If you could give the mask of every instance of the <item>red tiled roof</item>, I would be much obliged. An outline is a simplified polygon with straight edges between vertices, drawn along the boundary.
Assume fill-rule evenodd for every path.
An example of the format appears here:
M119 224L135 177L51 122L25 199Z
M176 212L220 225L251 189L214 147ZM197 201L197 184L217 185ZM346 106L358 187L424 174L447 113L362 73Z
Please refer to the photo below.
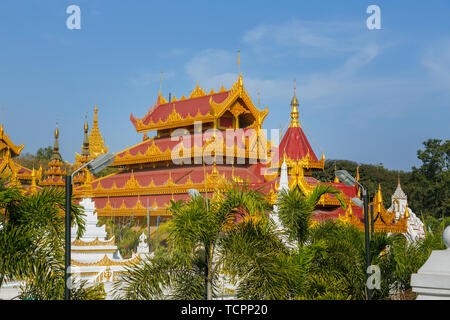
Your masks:
M173 111L173 108L183 119L189 116L195 117L200 112L201 115L207 115L211 109L209 102L210 98L217 103L221 103L228 97L229 91L222 92L194 98L161 104L159 104L160 98L157 102L141 120L144 125L148 125L152 121L155 123L159 121L166 121L169 116ZM131 113L130 119L136 128L138 118L135 118Z
M184 147L189 148L194 146L198 146L200 151L206 141L211 140L213 133L211 132L207 132L199 135L191 134L182 136L174 137L151 138L125 150L117 153L116 158L119 160L127 154L127 152L133 156L137 155L139 153L144 154L154 143L163 153L168 149L172 150L176 146L182 141ZM225 135L227 134L223 134L223 142L226 146L231 147L235 145L241 149L245 149L245 142L244 138L247 131L252 129L243 129L241 133L243 134L232 140Z
M319 222L329 219L336 219L340 216L344 216L345 214L345 210L341 207L337 207L335 208L330 210L322 209L318 209L314 210L314 213L312 217L313 220ZM361 221L364 221L364 218L363 209L357 206L352 206L352 209L353 215L357 216Z
M145 187L150 184L152 180L156 186L166 184L170 176L173 183L180 184L185 184L189 177L193 183L200 183L204 181L204 171L203 166L194 165L190 166L185 166L177 168L162 168L135 170L132 172L128 170L96 180L91 184L95 190L99 182L103 188L111 188L114 182L117 188L122 188L130 178L132 173L141 186ZM264 182L264 177L258 173L258 170L253 170L251 169L258 164L247 166L234 166L234 175L244 179L248 179L253 182ZM223 165L217 164L216 167L220 175L224 174L226 179L231 179L233 168L229 165ZM205 168L206 174L210 174L213 169L212 165L207 165Z
M309 156L315 161L318 161L316 156L307 139L301 127L289 127L286 132L279 146L279 155L281 160L284 153L288 157L293 160L300 160L304 158L309 152Z

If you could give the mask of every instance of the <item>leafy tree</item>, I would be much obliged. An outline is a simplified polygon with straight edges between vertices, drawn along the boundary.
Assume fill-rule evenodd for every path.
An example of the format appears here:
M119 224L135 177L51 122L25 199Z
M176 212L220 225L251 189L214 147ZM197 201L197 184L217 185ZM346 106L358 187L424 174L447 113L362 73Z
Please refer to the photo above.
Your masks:
M450 174L448 170L450 162L450 140L443 141L436 139L430 139L422 143L426 149L417 151L418 158L423 162L420 168L412 167L412 173L407 190L410 196L409 199L411 206L419 213L426 215L431 215L435 217L448 216L450 211Z
M345 205L340 195L340 191L327 184L318 184L314 189L312 193L307 197L304 196L301 191L297 188L290 190L283 190L279 192L277 201L278 211L278 215L287 233L288 239L297 241L298 246L302 247L308 237L309 227L312 214L319 201L320 197L328 193L334 195L345 209Z
M35 157L40 160L45 160L49 161L51 158L53 154L53 148L50 146L49 146L45 148L40 148L37 150L36 155Z
M3 179L0 183L0 207L3 211L2 220L2 227L0 231L0 287L5 279L23 279L25 285L19 297L33 297L37 299L64 299L64 217L61 213L65 206L65 196L64 191L54 188L47 188L33 194L25 194L14 186L8 185ZM98 287L87 288L85 283L72 292L76 297L93 298L102 298L101 291ZM84 221L77 205L72 205L71 215L74 223L78 225L78 237L84 232Z
M352 225L335 221L328 220L319 224L311 229L311 233L310 242L318 248L315 252L308 274L308 289L305 297L311 299L366 299L366 259L365 240L364 233ZM370 240L371 254L371 264L377 264L377 260L380 255L392 241L383 233L374 233Z

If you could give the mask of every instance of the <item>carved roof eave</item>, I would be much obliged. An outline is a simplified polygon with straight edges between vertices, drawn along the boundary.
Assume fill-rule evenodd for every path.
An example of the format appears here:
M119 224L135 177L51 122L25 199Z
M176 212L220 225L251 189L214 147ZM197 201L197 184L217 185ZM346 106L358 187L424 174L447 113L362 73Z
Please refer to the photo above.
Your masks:
M407 227L408 217L402 217L395 221L395 213L387 211L382 204L381 204L378 210L374 214L374 232L392 232L401 234L407 232ZM338 220L343 222L352 224L361 230L364 230L365 226L364 222L360 220L357 216L353 215L352 206L348 206L345 215L339 217Z
M325 162L325 157L324 153L320 160L316 161L308 154L300 160L295 160L288 157L285 153L278 159L278 165L273 166L271 160L266 167L268 168L266 176L271 179L278 177L280 173L280 169L284 159L288 168L292 168L296 166L299 166L305 169L318 169L323 170Z
M242 83L242 77L240 76L239 80L235 83L229 91L228 97L224 101L220 103L216 103L211 97L209 101L211 108L211 114L216 118L220 118L226 111L230 109L233 104L238 98L242 99L252 115L253 115L260 127L268 113L268 107L264 110L260 110L256 108L244 87Z
M134 257L128 260L119 261L115 261L111 260L106 254L103 258L98 261L94 262L80 262L72 259L70 263L74 266L123 266L127 265L136 264L140 262L141 258L139 254L138 254Z
M132 173L124 186L119 188L114 181L110 188L104 188L99 181L107 177L103 177L91 182L89 191L94 198L107 197L136 196L149 195L185 194L190 189L196 189L201 192L205 192L205 180L194 184L188 175L186 182L181 184L173 183L171 176L171 174L165 183L161 185L155 185L153 180L146 186L142 186L136 179ZM220 181L225 179L225 175L217 172L206 174L206 191L211 192L217 189L217 183ZM82 185L74 190L73 195L76 199L84 196L86 192L86 185ZM95 188L91 186L93 182L98 182ZM119 173L117 173L108 176L110 177ZM141 209L145 208L146 211L146 207L142 207Z
M9 137L4 131L3 124L1 124L0 127L0 139L3 140L10 150L14 153L13 157L20 155L20 153L23 149L24 148L24 144L18 146L13 143Z
M33 178L31 170L19 164L15 163L11 157L7 155L7 157L3 159L2 163L0 165L0 173L2 173L7 167L11 172L11 174L21 180L32 180ZM42 168L40 168L40 169L36 171L36 180L40 180L42 176ZM28 171L30 172L19 173L20 169L24 169L24 171Z
M115 158L114 162L110 165L111 167L149 163L164 161L181 160L190 160L194 158L202 157L202 147L198 146L193 146L190 148L181 148L173 149L167 148L164 152L157 146L155 144L153 139L152 145L143 153L139 150L134 156L129 152L130 148L124 151L125 155ZM266 160L266 155L258 153L257 148L252 148L256 151L249 151L250 147L247 148L247 144L245 145L246 149L239 148L235 145L232 147L227 147L224 142L222 150L215 150L211 152L211 156L215 156L222 157L233 154L235 158L255 159L257 160L261 159ZM146 141L142 143L149 142Z
M135 128L138 133L142 133L151 130L160 130L165 129L182 127L186 126L193 125L195 121L202 121L203 123L212 122L214 121L214 117L209 114L202 114L199 109L195 117L188 113L188 116L183 118L177 111L173 108L172 112L165 121L160 119L156 122L153 122L150 118L150 122L145 125L141 119L134 118L132 114L131 117L135 122Z
M107 240L100 240L97 236L94 240L90 241L84 241L78 238L73 241L72 241L71 245L74 246L78 246L82 247L89 246L114 246L115 244L115 240L114 235L111 239Z

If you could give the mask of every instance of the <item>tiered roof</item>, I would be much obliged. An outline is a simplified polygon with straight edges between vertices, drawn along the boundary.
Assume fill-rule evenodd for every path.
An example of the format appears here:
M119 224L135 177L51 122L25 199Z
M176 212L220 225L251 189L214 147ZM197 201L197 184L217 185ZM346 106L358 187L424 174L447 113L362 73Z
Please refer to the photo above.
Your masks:
M0 177L5 178L10 178L10 183L12 183L22 187L27 190L32 191L39 189L36 185L36 180L40 180L42 173L41 167L37 172L33 169L29 169L15 162L14 158L18 157L24 146L24 144L18 146L14 144L6 133L2 124L0 124Z
M98 125L98 110L97 106L95 106L94 111L94 115L93 124L89 137L89 152L91 157L94 158L98 157L100 155L108 152L108 147L104 147L104 140L101 135Z
M48 176L46 179L40 182L40 185L45 186L56 186L60 187L65 185L65 181L63 177L67 173L63 168L64 164L61 156L59 152L59 142L58 144L59 132L57 125L54 132L54 142L53 153L51 159L52 160L48 163L50 168L43 173Z
M267 112L258 110L253 104L243 85L242 75L238 80L229 91L222 87L216 94L213 90L208 94L197 85L188 98L182 97L179 101L174 97L169 103L159 94L156 103L143 118L137 119L131 114L130 118L138 133L150 130L158 130L157 136L143 141L118 153L112 166L121 167L120 172L86 183L74 191L74 196L79 197L89 195L95 198L97 212L101 215L146 215L149 207L157 208L152 214L165 214L171 199L187 199L189 189L195 188L201 192L211 192L216 189L221 180L232 179L236 177L260 184L266 183L259 164L250 164L249 159L258 159L258 142L261 136L250 134L250 129L259 130ZM195 121L202 121L202 124L209 123L209 128L216 128L220 130L227 128L242 128L243 136L239 136L235 141L220 141L220 135L205 135L206 126L202 127L203 134L197 135L192 131L188 131L182 136L175 138L163 134L163 130L182 128L189 128ZM207 151L212 155L211 163L202 160ZM227 161L226 155L232 155L234 165L221 163ZM244 164L238 165L237 158L244 158ZM181 163L173 163L175 153L176 157ZM268 153L261 152L264 159ZM227 123L227 118L232 120Z

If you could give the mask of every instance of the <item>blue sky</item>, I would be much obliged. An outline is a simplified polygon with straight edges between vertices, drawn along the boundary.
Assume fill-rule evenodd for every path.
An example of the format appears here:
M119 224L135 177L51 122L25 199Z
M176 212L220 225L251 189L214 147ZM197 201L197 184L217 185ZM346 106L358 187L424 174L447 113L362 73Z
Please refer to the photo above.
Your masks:
M141 118L155 102L160 84L160 71L164 70L162 92L167 98L169 91L178 98L189 94L197 83L207 90L231 86L238 76L237 49L241 51L241 68L245 86L256 104L258 89L261 97L261 107L269 106L269 114L265 122L266 129L285 127L289 120L294 77L297 79L297 96L300 101L300 117L311 144L319 157L324 152L327 159L347 159L363 163L382 164L387 168L405 170L420 164L415 153L428 138L449 139L450 95L450 1L298 1L84 1L17 1L1 0L0 6L0 106L4 109L2 117L6 131L16 144L25 143L24 152L35 153L39 147L53 145L53 132L57 119L60 127L60 150L64 159L73 162L75 152L81 153L82 131L86 112L91 125L94 105L99 107L100 129L111 152L116 152L141 141L142 135L136 133L129 119L130 113ZM366 8L373 3L381 8L381 30L368 30L366 26ZM66 28L67 8L71 3L81 7L81 30L70 30Z

